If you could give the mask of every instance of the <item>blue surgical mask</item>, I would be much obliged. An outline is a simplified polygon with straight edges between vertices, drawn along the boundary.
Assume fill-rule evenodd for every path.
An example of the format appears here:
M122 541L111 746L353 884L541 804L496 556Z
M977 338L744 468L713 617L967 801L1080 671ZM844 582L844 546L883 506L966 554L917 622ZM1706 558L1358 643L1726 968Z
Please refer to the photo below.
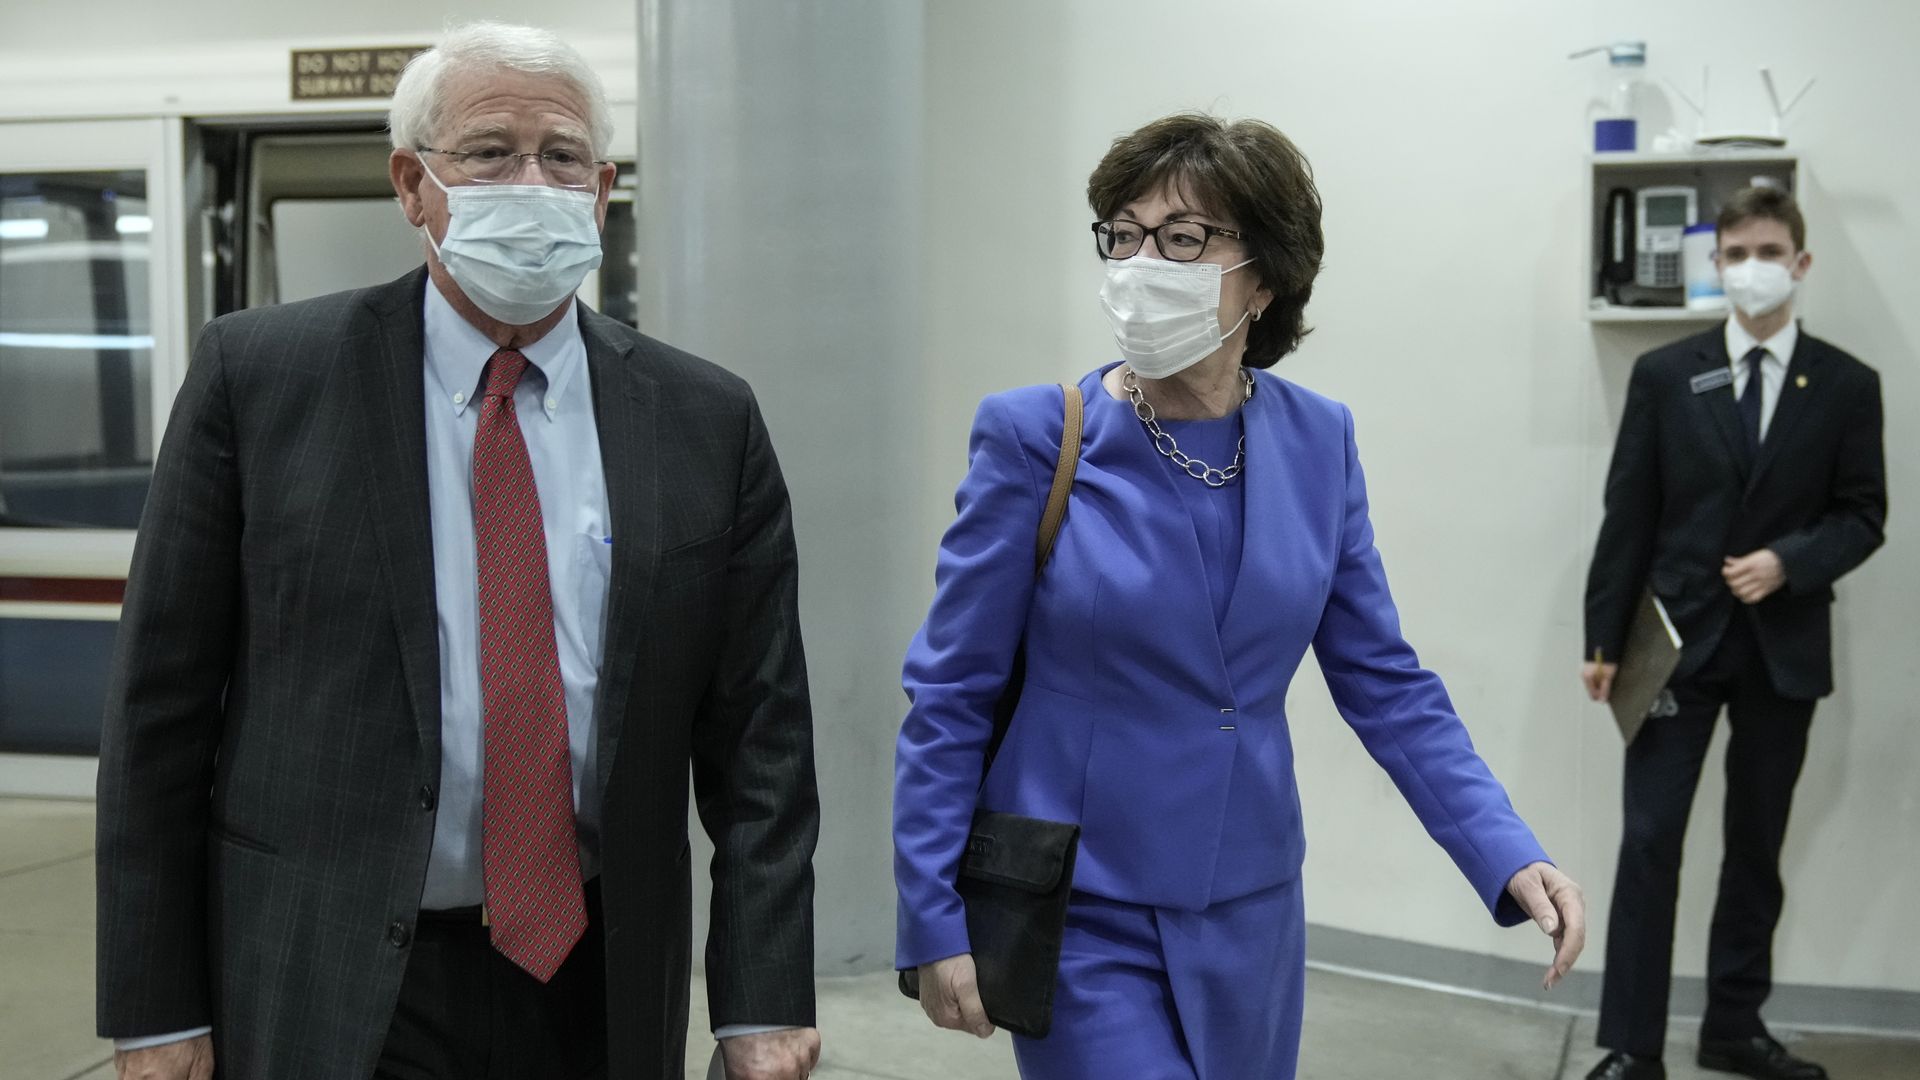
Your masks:
M450 219L444 239L436 243L427 229L427 239L450 276L481 311L505 324L526 326L547 316L575 293L588 273L599 266L602 258L594 192L521 184L476 184L447 188L428 168L427 175L446 193Z

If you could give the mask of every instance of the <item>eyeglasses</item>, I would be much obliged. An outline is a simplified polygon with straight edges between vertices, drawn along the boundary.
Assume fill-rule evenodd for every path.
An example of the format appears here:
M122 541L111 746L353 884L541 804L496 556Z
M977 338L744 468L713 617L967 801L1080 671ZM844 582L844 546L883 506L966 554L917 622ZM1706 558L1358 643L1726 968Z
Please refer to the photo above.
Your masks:
M485 147L468 150L451 150L420 146L416 152L442 155L462 179L476 183L498 183L510 181L521 172L523 159L535 159L541 171L553 184L564 187L581 188L591 186L598 168L611 162L591 159L585 154L571 149L557 148L537 153L513 153L498 147Z
M1243 238L1238 231L1194 221L1171 221L1150 229L1135 221L1124 219L1112 219L1093 223L1091 227L1096 239L1097 252L1103 259L1120 260L1130 258L1139 252L1146 236L1153 236L1159 254L1167 260L1185 262L1197 260L1203 255L1210 240L1216 235L1235 240Z

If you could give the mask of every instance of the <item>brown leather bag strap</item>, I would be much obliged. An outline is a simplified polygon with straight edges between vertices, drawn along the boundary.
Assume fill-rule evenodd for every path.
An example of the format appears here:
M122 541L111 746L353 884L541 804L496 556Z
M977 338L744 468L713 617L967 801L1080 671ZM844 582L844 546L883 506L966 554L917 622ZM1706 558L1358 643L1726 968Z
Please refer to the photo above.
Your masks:
M1038 529L1035 570L1036 578L1048 561L1064 519L1077 466L1082 442L1084 401L1077 386L1064 383L1064 421L1060 448L1054 476ZM992 733L984 754L981 781L982 787L1007 733L1024 685L1026 665L1026 639L1024 631L1015 651L1007 683L994 707Z
M1039 527L1035 572L1039 573L1048 562L1066 512L1071 488L1075 477L1083 433L1083 399L1079 388L1072 384L1062 383L1064 403L1064 423L1059 455L1051 487Z

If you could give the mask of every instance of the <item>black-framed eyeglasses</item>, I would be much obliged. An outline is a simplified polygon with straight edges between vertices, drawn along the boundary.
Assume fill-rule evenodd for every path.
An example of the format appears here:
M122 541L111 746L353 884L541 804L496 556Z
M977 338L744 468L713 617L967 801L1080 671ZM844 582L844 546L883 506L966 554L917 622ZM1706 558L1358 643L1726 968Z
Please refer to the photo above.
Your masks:
M582 152L564 148L555 148L537 153L514 153L498 147L485 147L468 150L452 150L421 146L415 152L441 155L464 180L477 183L499 183L509 181L520 173L523 159L534 158L544 175L556 185L577 188L590 186L598 168L611 162L592 159Z
M1149 228L1136 221L1125 219L1111 219L1093 223L1091 227L1096 239L1096 250L1103 259L1120 260L1130 258L1139 252L1146 236L1153 236L1159 254L1165 259L1178 262L1190 262L1202 257L1210 240L1216 235L1235 240L1243 239L1239 231L1195 221L1177 220Z

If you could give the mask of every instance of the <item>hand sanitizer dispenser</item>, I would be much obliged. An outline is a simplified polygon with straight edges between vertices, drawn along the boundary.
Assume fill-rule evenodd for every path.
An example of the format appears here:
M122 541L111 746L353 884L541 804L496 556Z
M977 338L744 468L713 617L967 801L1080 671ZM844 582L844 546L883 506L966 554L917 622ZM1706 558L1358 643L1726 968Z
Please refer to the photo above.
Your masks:
M1569 58L1576 59L1602 52L1606 53L1609 61L1598 95L1590 105L1599 107L1593 122L1593 149L1597 152L1630 152L1638 149L1636 112L1641 83L1645 76L1646 44L1643 40L1593 47L1572 53Z

